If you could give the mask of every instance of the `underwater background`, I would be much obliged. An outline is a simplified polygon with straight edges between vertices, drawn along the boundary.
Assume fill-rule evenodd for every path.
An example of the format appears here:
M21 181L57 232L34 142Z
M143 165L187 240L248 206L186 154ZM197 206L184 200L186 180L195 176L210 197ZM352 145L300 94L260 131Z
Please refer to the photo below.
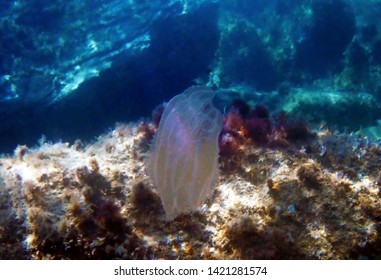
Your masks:
M381 259L381 0L150 0L55 0L1 0L0 5L0 259Z
M57 1L49 2L37 0L23 1L2 0L0 11L0 152L10 152L19 144L34 145L43 134L51 141L89 140L121 121L134 121L143 117L149 117L154 107L193 85L207 85L219 91L221 109L233 99L240 98L253 104L262 103L273 113L282 111L316 124L323 123L333 129L348 132L365 131L368 135L379 138L379 130L381 87L381 35L379 19L381 11L380 1L324 0L280 1L276 0L172 1Z

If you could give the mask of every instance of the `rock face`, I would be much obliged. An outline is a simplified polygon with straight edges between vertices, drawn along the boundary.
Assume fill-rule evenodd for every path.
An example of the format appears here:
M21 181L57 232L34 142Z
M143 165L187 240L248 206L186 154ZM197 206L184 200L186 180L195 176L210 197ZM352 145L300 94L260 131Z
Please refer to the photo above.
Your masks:
M380 107L374 96L368 93L362 92L357 93L353 92L339 92L306 91L298 89L293 89L287 98L284 99L284 103L280 106L287 114L298 117L312 123L325 122L332 125L333 124L340 128L344 128L347 127L349 131L354 130L358 130L362 127L373 125L377 122L377 117L381 117L380 112Z
M168 219L174 219L177 215L197 209L212 192L218 177L218 158L219 152L218 139L222 126L222 116L212 103L214 93L209 89L201 87L193 87L188 89L183 93L174 97L165 108L160 123L149 157L147 166L149 174L159 192Z
M300 144L290 143L286 148L271 148L243 142L238 154L221 156L219 182L215 187L212 195L197 211L177 217L168 222L158 193L148 179L143 161L147 151L150 126L130 124L119 126L90 145L85 146L78 142L74 145L41 143L37 148L18 147L14 155L0 158L0 259L246 259L381 259L381 227L379 220L381 213L380 162L381 148L353 135L345 137L320 130L317 137Z

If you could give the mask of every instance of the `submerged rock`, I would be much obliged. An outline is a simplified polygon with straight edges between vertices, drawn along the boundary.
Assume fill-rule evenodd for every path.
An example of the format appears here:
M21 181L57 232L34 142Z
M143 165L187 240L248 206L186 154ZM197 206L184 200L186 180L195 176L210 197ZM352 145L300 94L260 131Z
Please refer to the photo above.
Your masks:
M40 143L39 147L20 147L14 156L3 156L0 160L0 244L0 259L7 259L259 259L356 259L366 256L370 259L379 259L381 255L379 218L381 208L379 159L381 154L380 148L359 138L332 134L326 131L317 131L317 137L300 144L290 144L286 147L271 148L244 142L239 155L225 155L220 158L221 171L219 181L211 198L205 201L196 211L176 217L173 221L168 221L156 190L147 178L143 160L148 148L146 143L147 129L157 129L152 125L129 124L119 126L90 145ZM325 154L320 152L325 146Z

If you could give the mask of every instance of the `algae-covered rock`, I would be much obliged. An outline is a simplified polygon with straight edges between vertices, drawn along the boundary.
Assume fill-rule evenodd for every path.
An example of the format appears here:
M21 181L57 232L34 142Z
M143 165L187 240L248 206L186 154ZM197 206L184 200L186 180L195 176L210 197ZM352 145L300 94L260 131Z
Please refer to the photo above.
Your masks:
M177 216L174 220L168 222L157 192L147 177L143 161L147 150L147 129L155 133L156 128L152 125L121 125L91 144L79 146L60 143L52 144L41 142L41 146L28 148L20 147L15 155L0 157L0 259L251 259L351 259L364 258L377 259L381 257L379 216L380 212L380 148L356 136L335 135L326 131L317 131L317 136L300 143L290 140L287 146L272 147L247 141L240 144L239 154L224 154L220 159L221 170L218 184L209 200L205 201L198 210Z
M360 92L319 91L312 91L301 89L294 89L287 97L279 107L290 115L299 117L310 122L317 123L325 123L329 126L338 127L342 129L347 127L349 131L354 131L358 130L362 127L370 126L376 124L377 119L381 117L379 104L374 96L368 93Z

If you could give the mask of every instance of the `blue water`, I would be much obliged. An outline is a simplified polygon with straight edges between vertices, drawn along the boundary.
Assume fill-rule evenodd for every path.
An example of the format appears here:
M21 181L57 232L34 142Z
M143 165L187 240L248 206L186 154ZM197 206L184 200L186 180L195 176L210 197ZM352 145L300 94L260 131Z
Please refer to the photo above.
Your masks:
M264 104L273 112L284 110L317 124L323 122L331 128L349 132L376 125L381 116L380 104L381 92L381 25L378 20L381 14L381 1L301 0L231 0L209 1L205 0L101 1L49 1L35 0L15 1L1 0L0 5L0 152L10 152L19 144L35 145L42 134L52 141L90 140L120 121L127 122L150 116L154 107L193 85L207 85L216 90L221 111L231 99L243 98L253 106L259 103ZM291 107L294 98L299 105Z

